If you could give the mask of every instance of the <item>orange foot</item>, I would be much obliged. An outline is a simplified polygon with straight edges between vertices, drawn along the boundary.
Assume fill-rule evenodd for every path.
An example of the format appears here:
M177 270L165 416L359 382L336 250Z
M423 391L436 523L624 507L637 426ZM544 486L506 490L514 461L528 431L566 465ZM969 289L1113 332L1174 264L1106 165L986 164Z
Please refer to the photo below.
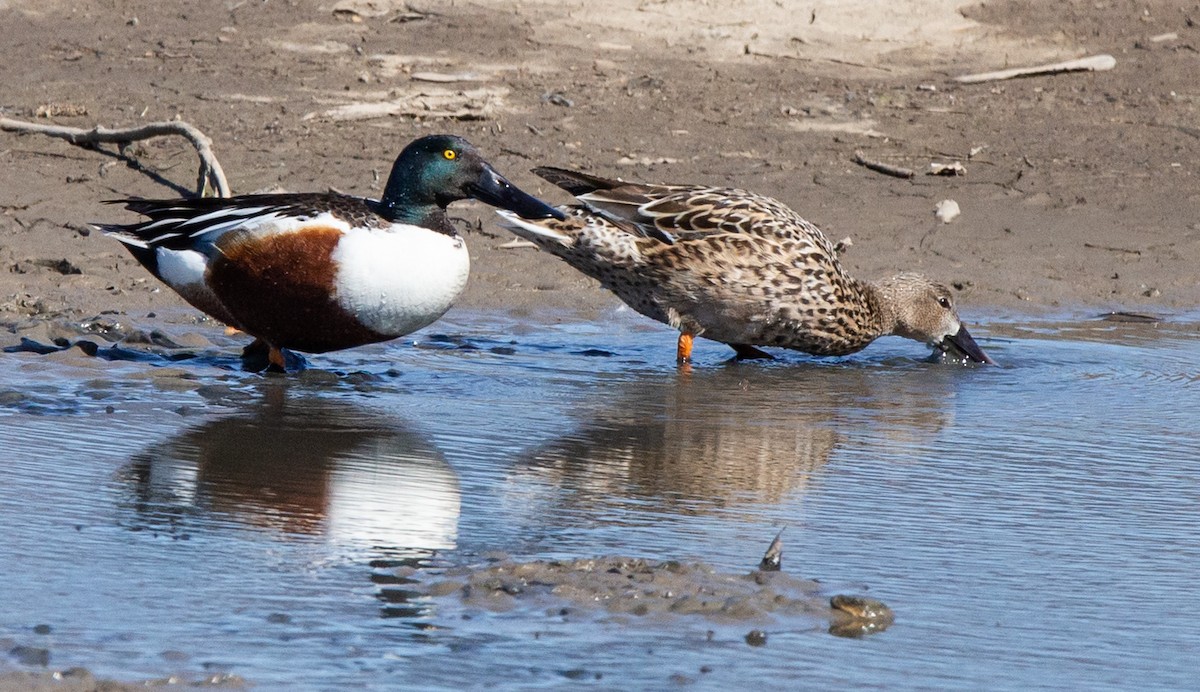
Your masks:
M691 357L694 338L692 334L685 332L681 332L678 340L677 349L677 363L683 365L691 362Z

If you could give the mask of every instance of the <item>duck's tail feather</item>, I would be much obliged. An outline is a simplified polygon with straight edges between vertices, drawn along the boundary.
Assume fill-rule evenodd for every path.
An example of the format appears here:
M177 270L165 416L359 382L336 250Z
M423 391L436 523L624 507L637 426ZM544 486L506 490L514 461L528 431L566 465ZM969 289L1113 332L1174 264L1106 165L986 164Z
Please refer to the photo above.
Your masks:
M128 247L134 247L144 249L150 249L149 243L145 240L129 232L130 228L129 226L118 224L93 223L87 223L92 228L106 235L114 238Z
M532 169L533 173L573 195L577 196L601 190L608 190L627 185L629 183L561 168L546 166Z

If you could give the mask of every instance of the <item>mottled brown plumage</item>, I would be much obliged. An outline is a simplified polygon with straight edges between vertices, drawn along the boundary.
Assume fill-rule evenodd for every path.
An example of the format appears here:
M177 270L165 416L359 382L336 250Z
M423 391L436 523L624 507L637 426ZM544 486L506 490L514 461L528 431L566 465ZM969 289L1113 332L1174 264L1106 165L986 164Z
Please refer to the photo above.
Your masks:
M731 345L743 357L765 357L754 346L776 346L824 356L856 353L880 336L893 334L914 339L974 361L991 362L960 323L949 289L918 274L906 273L871 283L849 276L840 265L835 248L818 228L777 200L743 190L697 186L632 184L555 168L537 168L534 172L576 196L581 204L562 208L568 218L527 220L500 211L508 228L596 279L639 313L680 329L680 360L690 357L690 336L701 336Z

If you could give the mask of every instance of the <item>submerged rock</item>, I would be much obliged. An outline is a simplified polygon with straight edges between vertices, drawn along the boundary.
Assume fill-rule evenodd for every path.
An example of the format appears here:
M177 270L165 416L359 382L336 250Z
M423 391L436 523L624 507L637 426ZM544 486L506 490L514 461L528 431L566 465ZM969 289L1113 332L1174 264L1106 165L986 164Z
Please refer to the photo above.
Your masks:
M843 595L836 595L830 599L830 605L834 612L828 632L837 636L855 638L883 631L894 622L894 612L881 601L867 597Z

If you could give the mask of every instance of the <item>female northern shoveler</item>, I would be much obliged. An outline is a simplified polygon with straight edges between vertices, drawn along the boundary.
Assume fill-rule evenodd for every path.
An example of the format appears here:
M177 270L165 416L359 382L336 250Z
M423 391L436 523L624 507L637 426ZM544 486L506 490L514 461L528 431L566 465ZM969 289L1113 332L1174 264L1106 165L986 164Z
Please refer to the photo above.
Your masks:
M731 345L742 358L770 357L754 346L784 347L822 356L845 355L861 350L878 337L893 334L921 341L969 361L992 363L958 319L949 289L918 274L906 273L871 283L848 276L839 263L834 247L818 228L777 200L742 190L699 186L633 184L545 166L533 172L577 197L581 205L560 208L568 217L527 220L502 211L506 227L596 279L636 311L681 330L677 353L680 363L690 361L693 337L701 336Z
M184 200L117 200L151 220L137 225L97 225L125 245L141 264L199 310L257 338L268 346L270 364L284 369L283 349L319 353L392 339L426 326L444 314L466 285L470 259L465 244L445 215L448 203L471 197L533 219L563 217L561 213L515 187L483 160L477 149L461 137L437 134L412 141L398 156L380 201L337 194L270 194Z

